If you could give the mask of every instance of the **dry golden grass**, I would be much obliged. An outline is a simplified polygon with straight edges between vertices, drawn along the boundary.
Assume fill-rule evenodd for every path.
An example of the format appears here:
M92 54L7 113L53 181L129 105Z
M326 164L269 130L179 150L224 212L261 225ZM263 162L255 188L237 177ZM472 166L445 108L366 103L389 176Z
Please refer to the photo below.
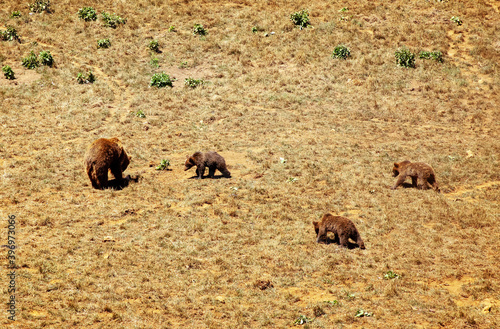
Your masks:
M27 6L8 0L0 7L0 31L11 25L17 29L23 43L0 41L0 65L11 65L18 79L11 82L0 76L0 218L17 215L17 322L10 322L4 312L0 324L12 328L177 328L291 327L301 314L313 320L303 326L311 328L495 328L500 326L500 230L498 224L500 209L500 94L500 18L498 1L465 1L213 1L52 2L53 13L28 15ZM141 180L120 191L93 191L82 164L86 147L97 138L119 136L132 160L125 174L141 174ZM368 249L345 250L336 245L317 245L312 223L327 212L345 216L354 221ZM443 193L401 188L393 192L392 162L407 159L432 165ZM215 150L225 158L233 178L194 180L194 171L183 172L185 156L199 150ZM414 52L441 50L445 63L417 59L415 70L395 66L394 51L404 45ZM78 20L77 12L83 5L125 17L128 22L116 29L104 28L101 23ZM43 49L51 51L56 65L29 71L21 66L21 57ZM288 15L302 9L309 9L312 27L302 30L293 27ZM160 71L177 78L173 88L149 88L150 77ZM2 265L1 302L7 303L7 251L1 253ZM147 47L151 39L160 41L159 68L150 65L151 55ZM345 61L330 58L333 50L340 43L350 47L352 57ZM91 69L98 80L93 84L78 85L76 75ZM210 81L197 89L183 87L186 77ZM193 24L203 24L209 34L201 38L192 35ZM155 171L161 159L170 159L172 171ZM97 49L98 38L112 41L109 49ZM384 280L387 270L399 273L400 279ZM354 317L359 309L374 314L370 317ZM22 18L8 19L13 10L21 10ZM464 23L460 27L449 20L458 15ZM273 284L261 291L261 280ZM141 109L147 118L134 115ZM178 32L168 31L173 24Z

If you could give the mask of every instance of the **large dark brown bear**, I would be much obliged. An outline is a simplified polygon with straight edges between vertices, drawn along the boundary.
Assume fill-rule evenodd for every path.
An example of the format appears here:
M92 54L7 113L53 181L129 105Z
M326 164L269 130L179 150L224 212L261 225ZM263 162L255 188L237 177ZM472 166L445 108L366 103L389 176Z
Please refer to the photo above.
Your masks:
M186 159L185 166L185 171L189 169L194 166L197 167L196 171L197 179L202 179L205 171L205 167L209 167L209 177L214 178L215 171L218 170L222 173L224 177L229 178L231 177L231 175L227 168L224 158L215 152L208 152L204 153L200 152L196 152Z
M435 192L440 192L440 190L432 167L424 163L418 162L412 163L407 160L398 163L394 163L393 172L394 177L400 176L399 177L394 185L391 189L395 190L399 186L403 184L407 177L411 177L412 181L412 186L418 189L426 190L432 188Z
M335 234L334 242L339 243L343 247L348 247L348 242L349 238L356 242L361 249L365 249L364 243L360 235L353 222L347 218L339 216L334 216L329 213L322 216L321 222L313 222L314 228L317 235L317 241L318 243L326 241L328 232L331 232Z
M91 144L85 156L85 163L87 175L91 181L92 185L95 189L104 189L108 187L108 169L112 173L116 180L115 184L121 185L124 180L122 174L124 170L128 167L131 157L128 156L123 147L119 139L117 137L108 139L102 138L98 139Z

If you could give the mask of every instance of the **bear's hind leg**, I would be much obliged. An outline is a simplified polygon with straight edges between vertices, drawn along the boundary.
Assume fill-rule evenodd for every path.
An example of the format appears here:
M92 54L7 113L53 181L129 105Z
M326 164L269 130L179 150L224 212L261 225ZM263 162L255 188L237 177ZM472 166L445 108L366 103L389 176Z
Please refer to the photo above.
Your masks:
M215 172L216 170L216 166L214 164L213 166L209 166L209 176L210 178L214 178Z

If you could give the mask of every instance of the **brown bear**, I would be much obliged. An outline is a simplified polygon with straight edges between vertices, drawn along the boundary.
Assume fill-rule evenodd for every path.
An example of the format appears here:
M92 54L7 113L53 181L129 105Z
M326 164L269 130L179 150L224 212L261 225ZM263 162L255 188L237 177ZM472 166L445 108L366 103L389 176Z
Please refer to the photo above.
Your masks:
M131 157L128 156L123 147L119 139L117 137L109 139L102 138L98 139L91 144L85 156L85 163L87 175L91 181L92 185L95 189L104 189L108 187L108 169L112 173L115 178L115 185L121 185L123 178L122 173L129 165Z
M313 222L314 228L317 235L317 242L319 243L326 240L328 231L335 234L334 242L339 243L343 247L348 247L348 242L349 238L356 242L361 249L365 249L364 243L360 235L353 222L347 218L340 216L334 216L329 213L322 216L321 222Z
M412 186L418 189L426 190L431 188L435 191L439 192L440 190L437 183L434 171L433 171L432 167L424 163L418 162L412 163L407 160L398 163L394 163L393 171L394 177L400 176L399 177L394 185L391 189L395 190L398 186L402 185L407 177L411 177L412 181Z
M185 166L185 171L189 169L194 166L197 166L196 173L198 179L202 179L205 171L205 167L209 167L209 177L214 179L214 174L216 169L222 173L224 177L228 178L232 177L226 166L224 158L215 152L208 152L204 153L200 152L196 152L186 159Z

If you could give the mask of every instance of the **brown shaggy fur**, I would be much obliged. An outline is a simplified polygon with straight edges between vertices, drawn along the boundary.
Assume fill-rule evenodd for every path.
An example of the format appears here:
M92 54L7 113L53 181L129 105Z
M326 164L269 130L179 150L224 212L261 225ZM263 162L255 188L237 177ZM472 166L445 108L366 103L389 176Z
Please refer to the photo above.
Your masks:
M338 243L343 247L348 247L348 242L349 238L356 242L361 249L365 249L364 243L360 235L353 222L347 218L339 216L334 216L328 213L322 216L321 222L313 222L314 228L317 235L317 242L319 243L322 241L326 240L328 231L329 232L335 233L335 237L334 241Z
M131 158L126 153L119 139L117 137L109 139L102 138L98 139L91 144L85 156L85 163L87 175L91 181L93 187L97 189L104 189L108 187L108 169L112 173L115 178L117 184L120 185L123 180L122 172L128 167Z
M432 167L424 163L417 162L413 163L406 160L398 163L394 163L393 171L394 177L399 176L395 184L392 188L393 190L404 183L405 179L409 176L412 180L412 186L416 188L425 190L431 188L439 193L440 190L437 183L434 171L433 171Z
M196 170L197 179L203 178L205 167L209 167L209 177L214 179L215 169L219 170L223 175L224 177L228 178L232 177L226 166L224 158L215 152L208 152L204 153L200 152L195 152L192 156L188 157L185 163L185 170L187 170L194 166L198 166Z

